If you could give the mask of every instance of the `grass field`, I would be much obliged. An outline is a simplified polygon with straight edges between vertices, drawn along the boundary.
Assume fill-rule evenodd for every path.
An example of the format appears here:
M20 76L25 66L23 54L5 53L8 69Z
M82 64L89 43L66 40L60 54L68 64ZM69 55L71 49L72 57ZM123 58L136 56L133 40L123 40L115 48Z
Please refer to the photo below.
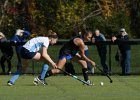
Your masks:
M139 61L140 57L139 45L133 45L131 51L131 74L137 74L139 75L123 76L119 76L115 73L120 74L121 72L121 67L119 67L117 61L116 63L114 58L117 48L117 46L112 46L111 56L112 76L111 76L114 82L110 85L108 78L99 74L98 74L94 76L90 76L90 79L94 81L95 86L85 86L83 85L78 81L68 76L58 76L47 78L48 84L47 86L38 85L40 86L35 86L32 84L33 78L36 76L30 75L25 75L20 77L15 84L15 85L10 87L6 84L8 80L9 80L11 76L6 76L1 75L0 78L0 100L129 100L140 100L140 80L139 76L140 72L140 65ZM89 46L90 50L90 58L94 60L97 64L100 64L100 62L98 54L95 46ZM61 46L54 46L56 47L51 46L49 49L49 53L52 58L56 61L57 61L58 57L58 52ZM34 62L34 72L36 73L40 73L41 69L42 63L38 62ZM15 53L14 56L12 60L12 72L15 72L16 68L17 60ZM33 71L33 63L30 59L29 64L29 66L27 70L27 72L32 73ZM79 65L74 63L74 68L76 72L77 73L81 73L81 69ZM100 82L104 82L104 86L100 86ZM97 70L95 70L95 73L101 73ZM107 62L108 60L108 53L107 55ZM78 77L82 78L84 77L80 76ZM1 52L0 55L1 57Z
M15 84L15 85L10 87L6 84L10 77L11 76L1 76L0 79L0 100L129 100L140 100L140 87L139 82L140 84L140 80L139 76L115 76L115 75L110 77L115 81L111 84L108 79L104 76L90 76L90 79L93 80L95 85L93 86L87 86L83 85L78 81L68 76L58 76L50 77L47 79L48 85L44 86L40 85L39 86L35 86L32 84L33 78L36 76L28 75L24 75L20 77ZM100 86L100 81L104 82L104 86ZM80 76L78 77L82 78L84 77Z

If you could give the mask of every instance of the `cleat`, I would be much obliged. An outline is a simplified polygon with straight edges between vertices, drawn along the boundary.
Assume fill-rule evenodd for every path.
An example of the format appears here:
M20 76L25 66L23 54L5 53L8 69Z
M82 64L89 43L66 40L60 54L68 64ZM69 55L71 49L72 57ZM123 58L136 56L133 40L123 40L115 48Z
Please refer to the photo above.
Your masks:
M46 85L48 84L44 81L46 80L42 80L38 78L40 77L35 77L37 78L34 78L33 84L36 85L38 85L40 83L44 85Z
M38 84L38 82L36 78L34 78L33 84L37 86Z
M8 80L7 85L10 86L14 85L10 80L9 82Z
M84 83L83 85L91 86L95 84L93 83L89 80L85 82L89 83L87 84Z

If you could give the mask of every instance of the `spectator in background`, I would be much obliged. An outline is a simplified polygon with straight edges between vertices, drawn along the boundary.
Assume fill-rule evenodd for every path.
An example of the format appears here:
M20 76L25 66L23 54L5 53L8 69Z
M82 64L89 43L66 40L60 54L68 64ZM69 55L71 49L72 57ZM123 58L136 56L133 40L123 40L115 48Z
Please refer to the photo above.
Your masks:
M25 42L26 38L28 38L30 36L30 32L28 31L23 30L19 29L17 29L15 35L11 38L11 42L14 42L15 44L21 42ZM18 60L17 69L17 70L22 67L22 61L20 60L22 60L20 56L20 50L22 46L23 45L16 45L15 47ZM25 59L23 62L25 66L27 66L27 62ZM25 67L24 66L24 68L25 68Z
M11 45L6 43L7 44L1 44L0 47L2 54L1 60L2 74L6 74L5 69L5 61L7 61L8 69L7 74L11 74L11 61L13 54L13 49ZM8 42L7 41L7 40L5 36L1 31L0 34L0 43Z
M122 71L122 75L130 75L130 45L127 43L122 43L120 42L125 42L129 41L129 38L127 33L124 28L121 28L118 36L117 37L115 36L112 37L112 41L114 42L118 42L119 44L118 45L121 55L121 63Z
M100 59L101 64L103 68L103 70L105 73L109 73L109 68L106 62L106 60L107 48L106 44L96 44L97 49ZM100 32L97 28L95 31L95 34L93 38L92 37L92 41L93 43L102 41L106 41L106 40L105 36L101 33Z

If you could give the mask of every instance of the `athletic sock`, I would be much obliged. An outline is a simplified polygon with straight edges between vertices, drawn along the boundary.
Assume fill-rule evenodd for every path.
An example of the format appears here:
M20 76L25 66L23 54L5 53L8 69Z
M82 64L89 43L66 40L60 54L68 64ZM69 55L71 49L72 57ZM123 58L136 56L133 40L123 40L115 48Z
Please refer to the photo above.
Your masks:
M85 82L86 81L88 81L88 69L87 68L83 68L82 70Z
M40 76L39 76L41 80L44 80L46 73L47 72L49 67L48 64L44 64L42 68L42 70Z
M46 73L45 78L52 76L53 74L51 70L50 70Z
M17 70L9 81L13 83L17 80L22 73L21 70Z

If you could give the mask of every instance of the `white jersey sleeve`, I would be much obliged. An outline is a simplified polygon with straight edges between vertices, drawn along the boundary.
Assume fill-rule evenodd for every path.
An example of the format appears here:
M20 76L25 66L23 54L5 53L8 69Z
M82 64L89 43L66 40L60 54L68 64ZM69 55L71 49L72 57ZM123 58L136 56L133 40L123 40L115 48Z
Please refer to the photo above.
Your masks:
M49 41L48 37L38 37L34 38L30 40L24 45L22 46L31 52L35 52L39 51L42 47L44 47L48 48L49 44Z

